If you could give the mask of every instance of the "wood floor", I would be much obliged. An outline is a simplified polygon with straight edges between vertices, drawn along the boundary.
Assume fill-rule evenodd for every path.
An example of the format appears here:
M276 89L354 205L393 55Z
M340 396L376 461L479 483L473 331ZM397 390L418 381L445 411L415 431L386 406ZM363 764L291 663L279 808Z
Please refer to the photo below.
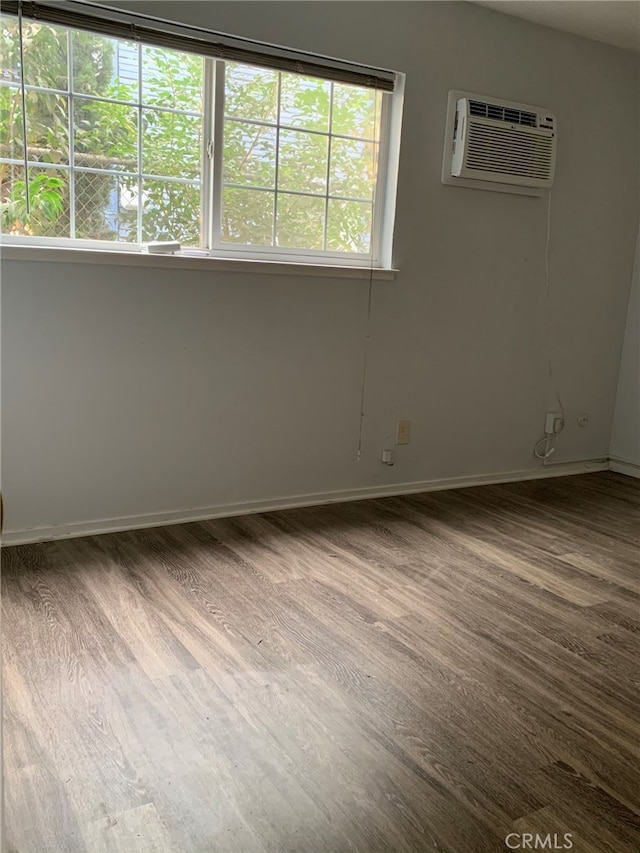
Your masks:
M13 548L3 552L4 732L7 849L21 853L259 853L414 853L501 853L522 843L516 833L551 834L545 849L563 849L569 832L574 853L636 853L640 850L639 697L640 673L640 481L604 473L288 511Z

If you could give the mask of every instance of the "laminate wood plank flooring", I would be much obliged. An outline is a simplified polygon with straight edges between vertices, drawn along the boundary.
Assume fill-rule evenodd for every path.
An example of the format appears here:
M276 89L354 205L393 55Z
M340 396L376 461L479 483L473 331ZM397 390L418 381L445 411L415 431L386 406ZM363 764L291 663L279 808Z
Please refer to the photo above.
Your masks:
M640 849L640 482L609 472L316 507L8 548L2 553L6 853L501 853L522 843L522 832L540 836L547 849L571 849L577 853L638 853Z

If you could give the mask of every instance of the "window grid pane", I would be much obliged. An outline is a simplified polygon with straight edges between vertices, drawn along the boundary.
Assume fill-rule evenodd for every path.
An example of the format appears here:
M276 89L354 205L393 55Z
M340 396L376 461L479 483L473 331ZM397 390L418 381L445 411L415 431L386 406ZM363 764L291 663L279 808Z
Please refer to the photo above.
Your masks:
M24 165L0 163L0 196L3 206L2 232L17 236L36 236L62 238L70 238L69 180L69 171L42 164L29 166L30 214L26 208L26 186Z
M242 200L247 226L253 220L251 200L265 216L265 201L255 193L272 187L271 173L275 172L273 247L320 252L346 252L367 255L371 253L372 206L377 173L377 156L379 148L381 93L282 72L277 72L277 109L273 109L275 71L268 76L234 62L225 65L225 115L224 119L222 215L226 222L219 235L222 242L242 243L241 229L229 234L229 221L240 216L240 211L226 208ZM265 240L264 221L260 217L259 233L254 238L244 230L248 245L268 245ZM250 152L238 145L238 136L243 132L253 139ZM259 140L272 139L275 132L275 164L271 145L268 152ZM258 92L246 92L247 86L253 86L256 73L261 78ZM334 100L339 114L334 121ZM234 189L254 192L233 193ZM248 165L249 157L257 161ZM320 205L324 209L319 221ZM348 230L361 229L352 234Z
M250 124L236 119L225 120L224 133L224 146L225 156L223 164L224 185L253 186L272 190L276 187L277 133L276 126Z
M179 239L185 246L202 245L202 206L210 196L213 169L206 170L209 191L203 193L204 97L213 98L213 92L205 89L204 58L67 28L28 22L29 44L25 52L27 140L22 139L19 59L16 55L17 21L2 16L2 138L0 142L0 168L3 190L3 230L13 230L6 209L13 212L23 233L136 243L153 239ZM371 89L219 60L206 61L224 70L225 82L221 125L224 136L214 196L223 215L214 242L316 253L371 255L383 93ZM19 211L26 194L23 163L25 145L34 215L32 227ZM37 54L40 41L49 53Z
M158 236L177 238L187 245L200 245L203 114L203 58L154 49L152 55L146 47L82 31L24 22L29 38L25 42L28 175L34 227L40 236L53 236L54 225L41 215L43 210L60 218L60 230L68 238L138 242ZM10 232L23 227L10 215L19 213L20 191L25 198L24 173L20 181L15 177L24 157L21 119L18 28L16 19L2 16L2 138L0 142L0 168L3 180L3 200L13 201L3 212L2 229ZM43 198L51 204L36 211ZM143 234L143 206L148 207ZM43 174L57 177L45 184Z

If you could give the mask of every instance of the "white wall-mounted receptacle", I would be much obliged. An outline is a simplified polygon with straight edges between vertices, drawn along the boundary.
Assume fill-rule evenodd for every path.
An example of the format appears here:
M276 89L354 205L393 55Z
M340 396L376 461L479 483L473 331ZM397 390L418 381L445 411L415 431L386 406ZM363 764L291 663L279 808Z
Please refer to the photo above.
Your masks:
M545 434L548 435L559 434L564 427L564 418L561 412L547 412L545 418Z
M410 443L411 424L411 420L401 420L397 422L396 441L396 445L406 445Z

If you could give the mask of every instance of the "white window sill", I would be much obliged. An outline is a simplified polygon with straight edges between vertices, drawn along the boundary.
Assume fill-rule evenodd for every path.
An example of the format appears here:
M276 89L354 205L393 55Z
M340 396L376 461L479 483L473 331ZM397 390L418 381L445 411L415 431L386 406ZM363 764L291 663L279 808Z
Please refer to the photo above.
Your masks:
M160 255L128 251L58 247L26 246L5 243L1 248L1 260L98 264L113 266L144 267L178 270L193 270L284 275L289 275L353 279L394 280L398 270L391 268L344 266L328 264L292 262L213 257L200 254Z

